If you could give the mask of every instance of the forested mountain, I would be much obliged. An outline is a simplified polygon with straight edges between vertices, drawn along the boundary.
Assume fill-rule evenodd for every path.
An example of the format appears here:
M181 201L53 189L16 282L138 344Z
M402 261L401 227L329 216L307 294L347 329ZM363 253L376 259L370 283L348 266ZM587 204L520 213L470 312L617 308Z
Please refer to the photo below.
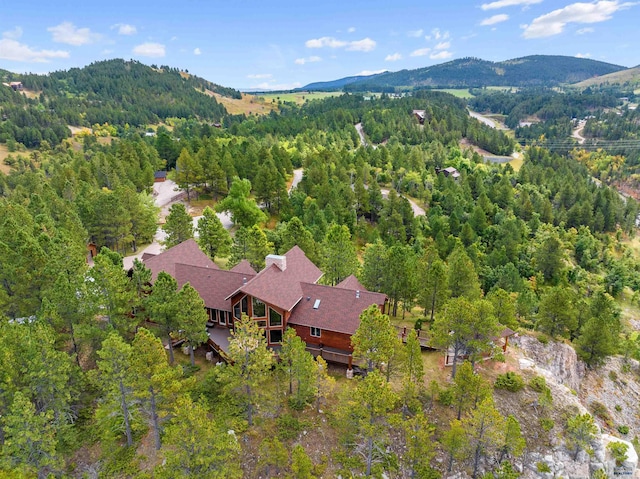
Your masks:
M499 62L493 62L475 58L464 58L424 68L382 74L371 79L366 79L345 85L346 91L390 91L426 87L453 87L457 88L491 86L512 86L516 87L535 86L552 86L564 83L574 83L591 77L603 75L625 69L624 67L594 60L563 56L535 55Z
M371 75L352 76L343 78L337 80L311 83L295 90L300 91L311 91L315 90L324 91L328 91L341 90L346 85L356 82L369 80L387 72Z
M621 87L638 87L640 84L640 66L635 67L611 73L598 77L590 78L577 83L574 86L578 88L584 88L598 86L612 86L617 85Z
M239 91L222 87L174 68L163 66L159 68L150 67L133 60L127 61L117 59L93 63L87 67L55 72L47 75L11 75L12 80L21 82L36 97L30 98L3 86L0 95L0 142L14 140L28 147L37 147L44 138L52 146L70 134L66 126L88 126L108 124L122 130L126 127L143 127L150 124L156 124L169 118L196 118L203 121L220 122L226 115L226 110L207 91L216 92L226 96L240 97Z

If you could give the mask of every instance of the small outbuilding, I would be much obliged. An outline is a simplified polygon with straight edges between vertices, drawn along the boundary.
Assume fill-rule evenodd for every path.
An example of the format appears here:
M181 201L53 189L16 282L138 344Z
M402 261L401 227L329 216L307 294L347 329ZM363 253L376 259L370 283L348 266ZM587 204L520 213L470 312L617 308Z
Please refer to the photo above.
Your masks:
M167 177L167 171L158 171L154 172L154 182L165 182Z

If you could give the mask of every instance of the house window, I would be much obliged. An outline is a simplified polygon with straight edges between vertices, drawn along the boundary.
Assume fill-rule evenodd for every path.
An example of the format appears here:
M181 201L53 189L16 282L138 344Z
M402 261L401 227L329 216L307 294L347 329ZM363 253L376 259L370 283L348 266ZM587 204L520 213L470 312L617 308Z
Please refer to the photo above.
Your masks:
M252 300L253 317L259 318L266 317L266 310L265 303L254 297Z
M282 330L270 330L269 333L269 342L272 343L281 343L282 341Z
M219 311L219 324L222 325L226 325L227 323L227 314L229 314L225 311Z
M274 327L282 326L282 315L273 309L269 307L269 326Z
M259 320L257 321L258 327L262 328L266 328L267 324L267 321L265 320Z
M239 320L241 318L242 313L247 314L248 310L248 300L247 296L244 296L239 302L234 304L233 309L233 317Z
M310 327L310 335L313 337L321 337L321 329L319 328L314 327Z

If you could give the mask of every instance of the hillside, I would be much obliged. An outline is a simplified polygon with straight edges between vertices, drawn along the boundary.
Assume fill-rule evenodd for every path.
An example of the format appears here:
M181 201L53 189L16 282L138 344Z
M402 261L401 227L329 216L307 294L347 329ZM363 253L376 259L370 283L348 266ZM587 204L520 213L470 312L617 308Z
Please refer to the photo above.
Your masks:
M618 85L622 86L627 85L635 85L636 87L640 86L640 65L635 67L623 70L598 77L586 79L573 85L579 88L586 88L591 86L608 85Z
M446 63L418 69L388 73L351 83L344 87L347 91L391 91L404 88L408 89L423 87L464 87L509 86L519 87L530 86L552 86L564 83L570 83L623 70L624 67L588 59L563 56L534 55L500 62L493 62L475 58L457 59Z
M381 73L380 74L352 76L343 78L337 80L311 83L295 90L298 91L308 91L319 90L323 91L340 90L345 86L353 83L372 80L372 79L381 75L384 75L389 72Z
M227 114L226 108L210 95L206 95L207 91L234 98L241 98L238 91L217 85L176 68L147 66L138 62L115 59L90 64L86 67L54 72L47 75L0 73L4 77L10 75L12 81L21 81L27 91L41 93L31 100L3 85L0 95L0 109L4 118L0 125L0 137L22 143L28 147L37 147L43 139L54 145L69 135L67 125L88 126L107 123L117 128L132 127L144 127L150 124L157 124L169 118L192 118L212 122L220 122Z

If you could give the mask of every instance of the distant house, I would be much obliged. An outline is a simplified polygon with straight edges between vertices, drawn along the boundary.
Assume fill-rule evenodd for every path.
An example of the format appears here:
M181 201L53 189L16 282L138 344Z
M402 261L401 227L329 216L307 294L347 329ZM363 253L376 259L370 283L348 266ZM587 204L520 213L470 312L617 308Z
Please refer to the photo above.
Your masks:
M425 121L426 111L424 110L413 110L412 114L415 115L421 125L423 125Z
M147 131L144 136L147 137L154 137L156 136L156 132L154 131Z
M437 173L441 173L446 177L451 177L456 180L460 177L460 173L459 172L456 168L452 167L449 167L437 170Z
M23 89L23 84L20 82L10 82L9 86L15 91L22 91Z
M228 271L219 269L198 247L194 240L189 240L158 255L144 259L145 264L151 269L154 280L160 271L165 271L173 276L180 286L188 282L197 290L204 302L209 318L209 345L222 356L228 351L229 337L235 323L245 314L257 322L258 326L263 329L269 346L277 349L282 341L284 330L290 325L306 343L308 350L315 355L322 355L326 360L351 366L351 338L360 323L359 316L368 307L374 304L383 310L387 299L385 294L368 292L352 275L336 287L317 285L323 273L310 261L299 247L295 246L284 255L267 255L266 267L257 274L247 261L243 261Z
M155 172L154 173L154 182L162 182L166 181L167 175L167 171L157 171Z
M502 353L506 352L508 346L509 338L517 334L508 327L503 329L501 333L498 337L493 338L493 340L495 347L502 349ZM454 360L454 352L453 348L449 348L449 349L445 351L445 355L444 366L453 366ZM460 364L469 357L469 352L464 351L459 353L457 359L457 363ZM482 359L488 359L492 357L491 355L484 355Z

